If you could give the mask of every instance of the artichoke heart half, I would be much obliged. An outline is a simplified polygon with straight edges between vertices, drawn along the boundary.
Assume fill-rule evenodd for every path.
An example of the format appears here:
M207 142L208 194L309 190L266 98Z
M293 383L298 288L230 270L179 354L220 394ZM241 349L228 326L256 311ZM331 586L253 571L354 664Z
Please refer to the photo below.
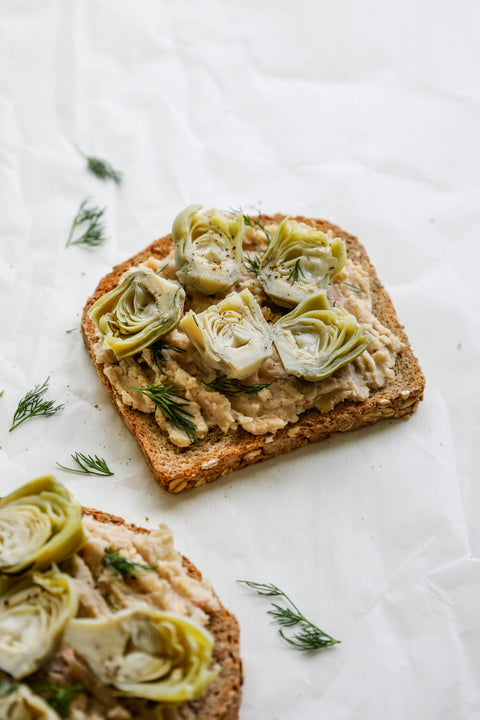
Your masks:
M330 281L343 268L346 258L346 249L344 240L339 237L331 238L321 231L302 223L289 224L287 217L278 226L261 262L259 276L265 292L280 306L293 307L307 297L327 288Z
M26 484L7 496L0 498L0 574L15 574L28 569L42 569L71 555L81 547L86 539L82 525L80 504L70 496L65 487L50 476L44 476Z
M78 596L73 579L55 566L43 573L37 572L23 574L20 578L3 582L0 594L0 668L17 679L23 678L36 670L51 651L59 635L68 621L76 614L78 607Z
M243 216L241 212L232 219L217 211L208 216L200 212L202 205L191 205L176 216L172 228L172 237L175 249L175 261L177 268L177 276L181 283L190 291L211 295L227 290L241 277L243 250L243 241L245 233Z
M20 685L17 689L5 696L0 698L0 717L3 720L60 720L60 716L53 710L43 698L33 693L27 685Z
M186 293L178 283L167 280L148 269L139 269L127 274L118 286L98 299L89 310L89 315L104 338L104 345L113 351L118 360L128 357L141 351L172 330L178 324L183 308Z
M191 311L185 315L180 324L182 328L208 365L234 379L242 379L254 373L272 353L272 341L269 327L264 318L260 307L248 288L239 293L233 292L217 304L211 306L199 314L195 314Z
M364 351L370 342L370 337L359 324L354 316L339 308L330 307L325 292L307 298L290 312L277 321L272 329L273 339L285 369L288 373L311 381L319 381L331 375L334 371L350 362Z
M170 703L178 703L190 700L202 694L218 673L218 668L211 668L213 637L208 631L184 617L172 613L155 610L134 608L120 611L109 617L92 619L80 618L70 622L64 634L64 643L84 659L92 671L102 683L112 686L122 695Z

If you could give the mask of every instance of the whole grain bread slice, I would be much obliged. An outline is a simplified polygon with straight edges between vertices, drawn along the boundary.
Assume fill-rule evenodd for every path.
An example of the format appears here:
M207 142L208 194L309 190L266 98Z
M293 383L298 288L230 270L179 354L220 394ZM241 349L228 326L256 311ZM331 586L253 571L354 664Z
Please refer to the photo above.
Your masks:
M207 628L214 636L213 661L219 664L221 669L215 680L209 685L205 694L197 699L176 707L171 711L167 711L165 720L169 720L171 712L175 720L237 720L241 701L241 688L243 681L242 662L240 656L239 626L235 616L225 608L216 594L220 609L210 613ZM122 525L135 533L148 534L149 530L126 522L122 517L116 516L91 508L83 507L83 514L91 517L98 522L111 525ZM182 556L183 565L190 576L198 580L202 580L202 574L188 558Z
M154 242L133 257L118 265L101 280L93 295L88 299L83 312L81 329L90 356L113 404L140 447L152 471L154 478L166 491L175 493L205 484L242 467L285 453L310 443L325 439L338 433L356 429L384 419L408 417L415 411L423 396L425 380L417 359L414 355L403 327L398 320L392 301L379 280L364 247L357 238L325 220L291 216L291 221L307 223L324 232L330 230L345 240L348 257L360 264L370 277L373 312L380 322L392 331L402 342L402 348L396 357L395 376L379 389L371 390L369 397L361 402L345 400L326 413L310 408L295 421L272 435L253 435L240 428L224 433L217 429L211 429L205 438L187 448L176 447L158 426L153 415L146 414L126 406L96 360L94 349L98 339L95 327L87 312L97 299L117 285L122 275L131 267L145 261L152 256L161 260L173 249L171 233ZM252 219L264 225L281 223L285 215L260 215Z

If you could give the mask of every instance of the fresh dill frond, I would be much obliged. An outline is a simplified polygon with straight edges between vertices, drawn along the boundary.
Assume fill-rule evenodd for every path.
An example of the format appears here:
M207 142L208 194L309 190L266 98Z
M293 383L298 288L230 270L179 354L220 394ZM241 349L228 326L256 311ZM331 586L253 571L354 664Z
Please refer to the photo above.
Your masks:
M156 273L158 275L166 269L169 265L169 263L166 263L165 265L157 270Z
M298 627L298 632L288 635L281 628L279 632L280 636L293 647L302 651L314 651L337 644L341 642L331 637L307 619L289 597L285 593L272 583L264 584L251 581L237 581L244 584L261 596L268 597L281 597L286 602L284 606L277 603L272 603L272 609L267 611L273 618L273 622L285 628L291 628Z
M70 684L64 687L52 684L45 683L36 685L32 688L40 694L58 715L62 718L68 718L69 710L71 704L75 698L84 688L81 684L72 685Z
M117 170L107 161L103 159L91 156L85 156L87 161L87 169L98 178L102 180L111 180L118 185L121 184L123 177L123 173Z
M184 396L180 394L179 389L169 381L167 382L154 384L140 388L132 386L132 388L150 398L168 421L176 428L186 433L191 440L197 442L197 426L192 419L193 415L186 408L190 403Z
M103 560L104 565L110 569L119 577L123 579L129 577L135 579L138 571L154 572L158 571L156 567L152 565L141 564L130 560L124 557L119 554L119 548L115 548L111 547L106 548Z
M105 241L104 228L102 220L106 208L101 209L95 206L87 206L88 197L81 204L73 221L69 235L67 240L66 247L73 245L82 245L90 247L95 247L100 245ZM77 229L83 226L86 228L83 233L74 238Z
M0 681L0 699L8 696L16 691L20 687L20 683L14 681L10 681L5 678Z
M265 234L268 244L271 240L271 234L269 230L265 227L261 221L262 216L260 210L258 212L258 217L253 219L249 216L242 213L244 222L245 225L249 227L257 227Z
M383 289L384 286L378 281L375 278L374 283L374 284L377 288L382 289Z
M20 401L13 417L12 425L9 430L10 432L28 419L39 416L51 416L63 409L64 405L62 404L55 406L53 401L41 400L47 391L50 377L48 377L41 385L37 385L24 396Z
M152 363L155 367L159 368L159 362L164 362L165 360L163 353L166 350L171 350L180 353L185 352L184 349L174 345L162 340L159 340L150 347L152 354Z
M70 329L64 332L66 332L66 334L70 334L74 332L77 328L75 327Z
M272 383L266 383L246 384L236 379L230 378L224 375L220 375L209 383L202 381L204 385L229 397L240 394L244 394L251 395L259 392L270 385Z
M365 291L364 289L356 285L346 282L342 283L347 286L353 290L355 292L360 293L364 293Z
M105 460L96 456L86 455L78 451L71 455L71 457L78 467L74 468L67 467L57 462L57 466L61 469L73 473L94 475L103 476L112 476L114 473L109 469Z
M1 398L4 394L5 390L1 390L0 392L0 396Z
M300 264L301 258L298 258L295 263L288 277L289 282L290 280L290 285L292 285L296 282L299 281L300 277L304 277L304 273L302 269Z
M259 255L255 255L254 257L250 258L247 257L244 262L244 266L248 272L253 273L257 277L259 273L262 259Z

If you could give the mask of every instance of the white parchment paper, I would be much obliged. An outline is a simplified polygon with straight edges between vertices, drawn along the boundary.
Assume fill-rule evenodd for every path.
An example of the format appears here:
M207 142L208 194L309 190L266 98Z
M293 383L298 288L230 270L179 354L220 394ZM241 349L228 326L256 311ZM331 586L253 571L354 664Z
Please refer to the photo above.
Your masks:
M480 544L479 437L480 93L480 5L472 0L296 2L169 2L0 0L0 392L0 494L42 474L53 473L84 503L150 527L166 521L174 531L178 548L196 563L240 622L245 675L241 720L453 720L480 718ZM111 406L84 349L78 328L82 307L103 274L169 230L176 213L192 201L219 208L231 207L324 217L360 237L390 294L428 380L424 401L411 420L379 424L235 473L205 488L175 497L158 489L135 443ZM342 643L317 655L301 655L282 642L266 613L270 605L235 582L240 578L274 583L287 591L307 616ZM85 197L106 209L107 243L96 249L64 248L72 219ZM8 429L20 397L50 376L48 398L66 404L61 415L32 420L10 433ZM77 450L105 457L116 473L107 479L69 475L55 468ZM125 173L121 188L88 175L80 151L105 158Z

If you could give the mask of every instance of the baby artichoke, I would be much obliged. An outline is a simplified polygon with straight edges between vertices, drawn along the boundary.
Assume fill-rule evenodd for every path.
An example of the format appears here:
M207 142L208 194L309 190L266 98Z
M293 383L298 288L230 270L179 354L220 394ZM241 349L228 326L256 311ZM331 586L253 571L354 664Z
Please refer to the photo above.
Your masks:
M190 310L181 321L181 327L199 352L207 364L231 378L242 379L254 373L272 353L272 342L269 327L264 318L260 307L248 288L239 293L233 292L216 305L211 306L199 314L195 314Z
M60 716L50 707L44 699L32 692L28 686L22 684L17 687L11 692L3 696L0 695L0 717L4 720L60 720Z
M325 292L304 299L296 308L276 322L272 329L274 343L287 373L312 381L322 380L330 375L336 370L354 359L364 351L370 342L370 337L359 324L354 316L340 308L330 307Z
M181 283L190 291L211 295L228 290L241 276L243 251L244 225L243 215L240 213L232 219L217 211L208 216L201 213L202 205L191 205L176 216L172 229L172 237L175 248L175 261L177 268L177 276Z
M12 493L0 499L0 574L14 574L29 569L42 569L71 555L86 541L81 520L81 508L78 502L72 498L64 487L51 476L44 476L28 483Z
M346 257L345 241L339 237L331 238L321 231L302 223L289 224L287 217L278 226L261 262L259 274L265 293L281 306L293 307L306 298L326 288L333 277L343 268Z
M126 696L136 697L168 703L178 703L190 700L201 695L218 673L218 668L211 668L213 639L210 633L187 618L172 613L138 608L119 611L111 616L94 619L81 618L70 621L64 636L64 643L84 659L97 678L106 685L111 685Z
M139 352L172 330L177 325L183 310L185 292L179 284L161 277L148 268L134 271L126 275L118 286L98 299L89 310L89 315L104 338L104 345L113 351L118 360L128 357Z
M78 607L78 599L74 581L69 575L62 573L55 566L43 573L37 572L23 574L18 578L2 582L0 593L0 668L17 679L25 677L35 671L50 652L66 623L76 614Z

